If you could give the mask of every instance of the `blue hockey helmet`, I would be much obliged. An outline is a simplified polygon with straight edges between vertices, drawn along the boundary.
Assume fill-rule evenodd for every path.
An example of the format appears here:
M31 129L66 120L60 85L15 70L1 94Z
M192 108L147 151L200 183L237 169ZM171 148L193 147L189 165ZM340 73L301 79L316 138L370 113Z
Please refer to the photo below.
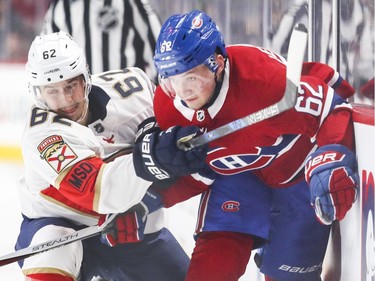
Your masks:
M206 65L212 72L216 72L218 66L216 64L214 54L217 50L226 57L225 43L221 32L213 19L203 12L198 10L195 10L189 13L173 15L163 24L159 36L157 40L154 61L156 67L161 78L183 73L201 64Z

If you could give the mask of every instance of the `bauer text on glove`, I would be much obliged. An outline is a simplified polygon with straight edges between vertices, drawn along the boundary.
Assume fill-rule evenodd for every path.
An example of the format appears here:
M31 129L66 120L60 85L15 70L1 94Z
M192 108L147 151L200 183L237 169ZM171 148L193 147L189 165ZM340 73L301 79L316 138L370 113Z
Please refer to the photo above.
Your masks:
M133 151L133 159L136 172L138 176L146 180L155 181L192 174L205 167L205 161L208 149L208 145L200 146L187 151L183 150L178 147L178 142L182 139L192 138L200 133L200 128L195 126L182 127L180 126L175 126L163 131L146 134L137 139Z
M357 193L358 183L357 164L355 154L344 146L337 144L332 145L327 145L319 148L307 158L305 170L305 177L310 186L311 202L315 210L317 217L321 223L329 225L335 220L342 220L356 199Z

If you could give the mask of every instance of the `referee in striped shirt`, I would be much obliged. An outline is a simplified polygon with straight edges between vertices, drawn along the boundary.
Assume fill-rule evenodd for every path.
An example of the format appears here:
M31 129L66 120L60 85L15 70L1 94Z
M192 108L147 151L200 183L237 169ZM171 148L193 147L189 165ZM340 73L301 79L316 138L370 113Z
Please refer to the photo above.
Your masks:
M153 58L156 39L161 27L160 19L147 0L52 0L45 16L43 28L41 33L46 34L56 32L62 30L72 35L75 40L85 52L87 60L91 73L100 73L108 70L119 69L132 66L136 66L144 70L149 77L156 83L157 73L153 63Z

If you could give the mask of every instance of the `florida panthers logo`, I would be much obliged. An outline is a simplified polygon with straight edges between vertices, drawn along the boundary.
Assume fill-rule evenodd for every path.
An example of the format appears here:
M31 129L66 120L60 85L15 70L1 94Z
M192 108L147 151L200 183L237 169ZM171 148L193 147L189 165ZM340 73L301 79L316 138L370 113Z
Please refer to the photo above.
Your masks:
M40 154L40 158L46 160L49 165L53 168L56 173L60 173L68 164L77 159L77 155L63 139L60 135L52 135L43 140L38 146L38 150Z

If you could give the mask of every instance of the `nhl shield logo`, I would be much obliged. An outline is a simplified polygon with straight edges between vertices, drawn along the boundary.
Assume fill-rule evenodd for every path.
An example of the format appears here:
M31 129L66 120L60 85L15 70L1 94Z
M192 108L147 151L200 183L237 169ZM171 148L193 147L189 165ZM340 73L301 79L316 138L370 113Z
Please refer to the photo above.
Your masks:
M196 113L196 117L197 121L202 122L205 118L205 114L204 110L197 110Z
M97 20L96 18L98 28L104 32L108 32L115 28L119 23L120 22L120 18L119 11L113 7L105 6L98 11L97 16Z

